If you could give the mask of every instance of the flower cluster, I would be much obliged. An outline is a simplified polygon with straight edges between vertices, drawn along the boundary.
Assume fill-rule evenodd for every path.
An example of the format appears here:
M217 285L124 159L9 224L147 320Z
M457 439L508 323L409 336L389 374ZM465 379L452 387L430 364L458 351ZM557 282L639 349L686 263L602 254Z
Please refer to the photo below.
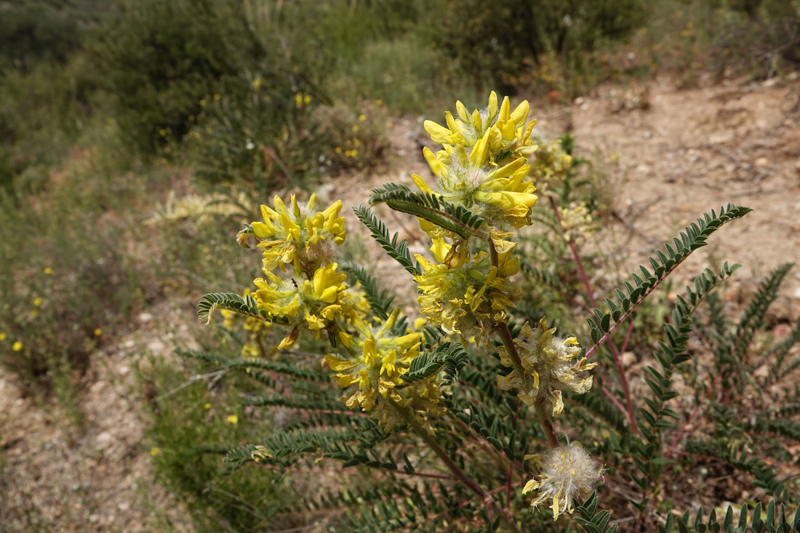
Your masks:
M586 205L582 203L573 203L567 208L559 208L562 229L565 240L574 242L578 246L582 245L585 241L599 229Z
M274 210L263 204L261 210L263 221L257 221L245 226L236 237L239 243L246 247L248 237L255 237L259 248L263 248L263 267L265 271L271 271L278 267L285 271L286 265L293 265L296 270L310 275L319 266L330 261L334 254L334 250L330 243L341 245L345 240L344 218L339 216L343 204L339 200L323 211L319 212L315 210L317 198L313 193L305 206L298 202L295 195L291 195L291 204L288 208L279 196L275 196L273 202Z
M301 204L292 194L289 207L277 195L273 201L274 210L262 204L261 209L263 220L246 224L237 236L237 241L247 248L247 238L254 237L263 251L263 270L265 277L253 280L257 288L252 294L259 308L270 322L278 323L291 327L290 332L279 345L279 349L291 348L299 335L302 325L319 337L334 326L336 318L345 310L346 275L337 271L338 265L332 261L335 255L334 245L341 245L346 237L343 217L339 216L343 203L339 200L323 211L315 211L317 197L313 193L307 204ZM275 269L285 272L290 267L289 279L276 274Z
M469 113L460 101L456 104L458 118L446 112L446 128L432 121L425 121L424 126L434 142L442 145L442 149L435 154L426 147L423 154L436 178L434 186L429 186L420 176L414 175L413 180L421 191L436 194L452 204L461 205L485 218L498 227L510 226L517 228L530 224L530 211L537 200L534 185L526 179L531 168L525 161L538 147L530 140L535 121L527 122L530 107L527 101L522 102L512 113L509 98L505 97L499 108L496 94L492 92L486 109Z
M325 359L330 369L337 373L336 378L340 386L345 389L357 384L357 389L347 391L341 399L348 407L365 411L376 411L379 420L388 432L400 422L394 407L381 400L389 398L395 406L411 409L413 416L424 425L428 425L428 416L442 413L440 390L435 381L431 378L408 385L403 381L401 375L408 370L412 360L419 356L421 334L417 332L406 332L402 322L398 322L400 308L395 308L387 319L374 325L366 324L356 312L352 311L349 318L355 330L352 334L343 330L339 330L340 348L339 354L328 354Z
M515 370L506 376L498 376L498 384L502 390L517 390L519 398L527 405L533 405L537 400L552 408L554 415L563 411L562 391L569 390L578 393L588 392L592 385L593 378L583 373L595 367L598 363L588 363L585 357L574 363L574 359L580 356L581 350L576 339L572 337L562 339L554 336L556 328L548 329L546 319L542 318L535 330L527 323L514 341L525 374L521 376ZM500 348L501 363L505 366L512 367L513 363L505 347Z
M546 142L537 138L539 148L530 161L531 169L530 173L535 184L541 193L547 194L552 186L559 185L567 176L573 165L573 160L571 156L564 151L560 140Z
M542 464L542 472L539 479L530 480L523 489L522 493L526 494L534 490L538 490L538 497L532 501L533 509L548 500L552 500L551 507L555 521L563 512L571 513L573 509L573 499L578 497L585 498L591 493L602 474L603 470L602 466L595 460L577 443L573 443L553 449L544 458Z
M519 296L519 286L508 278L519 272L519 260L510 256L515 243L508 243L503 252L498 254L496 264L492 263L490 255L482 251L471 254L466 246L454 247L448 244L441 238L436 238L431 248L435 261L431 262L419 255L415 257L424 270L423 274L415 277L420 293L418 297L422 313L426 315L434 326L440 327L449 334L458 334L467 339L474 336L480 341L488 339L488 332L495 323L507 321L507 310Z

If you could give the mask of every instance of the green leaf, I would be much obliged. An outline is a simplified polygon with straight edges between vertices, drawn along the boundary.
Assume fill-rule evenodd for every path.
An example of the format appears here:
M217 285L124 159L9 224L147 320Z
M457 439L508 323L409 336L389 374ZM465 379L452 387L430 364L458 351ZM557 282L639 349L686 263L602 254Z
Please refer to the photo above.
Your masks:
M463 206L451 204L443 200L437 195L430 193L414 192L404 185L390 183L374 190L370 200L371 204L385 203L394 210L413 215L429 221L446 230L454 233L465 239L473 235L477 235L482 238L486 237L478 229L486 222L483 217L470 211Z

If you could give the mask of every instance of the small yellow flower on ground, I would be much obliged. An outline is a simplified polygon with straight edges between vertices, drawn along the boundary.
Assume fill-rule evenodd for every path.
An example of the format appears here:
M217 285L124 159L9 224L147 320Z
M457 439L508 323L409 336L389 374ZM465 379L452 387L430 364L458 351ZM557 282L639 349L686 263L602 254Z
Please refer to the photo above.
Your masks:
M44 270L44 273L47 275L51 275L53 272L52 268L48 267L47 266Z
M235 415L229 415L227 418L228 423L235 425L238 423L238 417Z
M33 304L38 307L42 305L42 299L39 297L38 297L34 299Z
M214 100L219 100L221 97L221 95L217 93L215 93L213 97L214 97Z
M367 117L363 114L362 114L358 116L359 121L365 121Z
M0 333L0 341L4 341L7 337L7 334L5 333Z
M162 129L159 130L159 134L162 136L165 136L167 132L166 131L166 130L162 128Z
M94 330L94 334L97 338L98 337L102 335L102 330L99 328L98 328Z
M201 107L204 107L206 104L207 103L205 99L201 99L199 103L200 103Z
M204 405L204 409L207 410L209 410L211 407L211 403L205 403Z
M13 351L19 351L22 349L23 345L21 341L17 341L13 343L12 348Z
M150 452L151 456L155 457L161 453L161 450L157 447L155 447L150 450Z
M355 123L352 127L352 131L354 132L358 132L360 128L360 126L356 124Z

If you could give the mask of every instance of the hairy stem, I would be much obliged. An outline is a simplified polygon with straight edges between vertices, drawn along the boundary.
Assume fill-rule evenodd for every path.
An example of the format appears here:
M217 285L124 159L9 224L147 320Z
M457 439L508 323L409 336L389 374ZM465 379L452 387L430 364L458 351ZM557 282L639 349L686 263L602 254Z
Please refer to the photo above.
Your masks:
M521 531L511 518L507 512L499 506L492 496L462 470L449 455L438 443L430 432L423 427L413 416L407 408L401 406L392 400L386 399L392 407L393 407L400 417L428 446L442 461L449 470L453 473L454 477L461 481L468 489L484 500L491 510L499 515L501 519L512 532L521 533Z

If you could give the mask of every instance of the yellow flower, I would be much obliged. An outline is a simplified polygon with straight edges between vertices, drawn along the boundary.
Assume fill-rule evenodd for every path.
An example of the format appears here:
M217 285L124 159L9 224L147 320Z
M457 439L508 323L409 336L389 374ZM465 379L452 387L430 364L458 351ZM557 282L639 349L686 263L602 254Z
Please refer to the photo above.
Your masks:
M99 328L98 328L94 330L94 334L97 338L98 337L102 335L102 330Z
M155 447L150 450L150 452L151 456L155 457L161 453L161 450L157 447Z
M41 306L43 302L41 298L40 297L36 297L33 301L33 304L38 307L39 306Z
M287 349L291 347L299 335L299 326L304 325L320 339L326 330L334 324L335 320L342 312L343 299L347 286L344 282L347 275L336 271L339 266L335 263L331 263L316 270L311 280L298 281L282 279L271 272L265 271L268 280L257 278L254 282L258 289L252 294L259 308L266 312L268 319L281 323L292 328L290 334L279 344L278 349Z
M358 120L361 121L365 121L367 117L363 114L361 114L358 116Z
M2 341L6 340L7 336L7 334L3 332L0 332L0 341Z
M221 95L217 93L216 92L213 96L214 100L219 100L221 97Z
M210 410L212 406L211 403L205 403L204 405L204 409L206 410Z
M306 95L303 100L304 104L307 105L312 101L312 97L310 95Z
M159 134L162 136L165 136L167 132L165 128L164 130L163 128L159 130Z
M325 360L329 368L336 373L336 380L342 388L357 387L351 392L346 393L340 400L352 409L359 408L365 411L370 411L382 405L382 399L389 398L398 403L411 402L422 397L403 393L405 382L399 377L409 369L410 362L419 355L421 333L408 333L401 335L395 331L399 315L399 308L395 308L390 316L384 322L371 326L362 321L356 313L351 312L350 320L359 335L352 335L343 331L339 331L341 353L326 355ZM382 412L379 416L389 430L398 421L386 412ZM433 398L438 405L439 398L437 392L428 391L425 396L431 408Z
M554 337L555 328L548 329L546 319L542 318L534 331L527 322L514 342L525 374L524 378L520 377L515 370L506 376L498 376L498 386L504 390L517 390L519 398L527 405L532 405L539 399L557 415L563 411L562 391L567 389L582 395L590 390L593 382L593 377L584 374L595 367L598 363L588 363L585 357L574 363L574 359L580 356L581 349L575 337L561 338ZM500 361L506 367L514 366L504 347L500 347Z
M354 132L358 132L360 128L361 127L357 124L354 124L352 127L352 131Z
M551 187L559 185L566 177L572 168L572 157L563 150L560 140L545 142L538 138L534 140L539 144L539 148L530 160L531 168L531 174L533 181L541 192L545 193L549 192Z
M13 351L17 352L23 349L23 345L21 341L17 341L13 343L12 348Z
M561 225L563 232L562 236L565 240L574 242L579 246L583 244L589 236L593 235L599 228L595 223L586 205L582 203L572 203L569 208L559 208L561 219Z
M200 106L202 107L206 106L206 102L207 103L205 99L201 99L199 102Z
M383 101L380 99L379 99L375 101L375 103L378 107L379 106L383 105Z
M44 270L44 274L49 275L50 275L53 273L53 269L49 267L46 267Z
M508 278L519 271L518 258L510 258L515 243L507 243L498 255L498 266L491 265L490 255L482 252L470 257L468 252L454 250L440 239L435 239L432 248L436 261L430 262L420 255L415 255L424 273L415 277L419 292L418 301L421 306L421 311L428 319L432 325L440 327L449 334L460 334L465 340L475 335L481 343L488 342L488 331L495 323L507 321L507 310L519 296L519 286Z
M263 221L257 221L247 226L237 234L237 241L244 246L248 237L253 236L259 242L258 246L263 249L263 268L269 272L279 266L283 269L286 264L293 264L296 272L309 274L321 265L331 261L333 253L330 240L337 245L342 244L346 237L344 218L339 216L343 204L339 200L323 211L319 212L315 209L317 199L316 194L312 194L307 204L303 205L297 201L295 195L291 196L290 206L286 206L279 196L274 197L273 202L274 210L262 204L261 209Z
M252 83L253 88L258 89L260 88L262 84L262 80L260 78L256 78Z
M229 415L227 418L227 422L230 424L234 425L238 424L238 417L235 415Z

